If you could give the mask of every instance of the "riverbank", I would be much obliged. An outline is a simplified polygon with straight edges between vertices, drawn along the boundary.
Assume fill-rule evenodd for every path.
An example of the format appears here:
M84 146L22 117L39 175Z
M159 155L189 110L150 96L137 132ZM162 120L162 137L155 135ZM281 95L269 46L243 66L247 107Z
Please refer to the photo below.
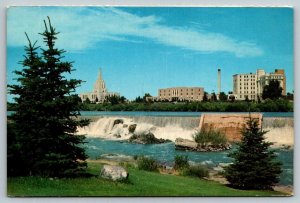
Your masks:
M249 110L252 112L293 112L293 106L294 102L284 99L270 100L266 100L261 102L249 101L233 101L235 102L225 101L193 102L139 102L119 103L115 104L107 103L91 104L83 103L82 110L89 111L151 111L158 111L181 112L237 112L248 112Z
M138 196L169 196L173 197L180 196L213 196L217 197L222 196L289 196L288 194L280 192L274 191L239 190L228 187L217 182L195 178L150 172L139 170L133 167L128 167L129 175L130 173L128 182L114 182L104 179L98 177L99 172L103 164L100 160L96 161L88 161L88 171L95 176L90 178L56 179L33 177L28 177L8 178L7 189L8 196L37 197L53 197L57 196L62 197L78 196L82 197L105 196L133 197Z

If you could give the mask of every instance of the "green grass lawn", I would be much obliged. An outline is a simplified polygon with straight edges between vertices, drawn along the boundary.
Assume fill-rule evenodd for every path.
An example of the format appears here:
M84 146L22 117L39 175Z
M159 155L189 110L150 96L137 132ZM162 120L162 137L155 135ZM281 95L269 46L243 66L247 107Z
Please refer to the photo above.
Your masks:
M129 168L129 181L125 183L111 181L96 177L87 178L59 179L50 180L49 178L31 177L8 178L7 192L9 196L274 196L283 195L285 194L273 191L258 191L238 190L224 186L216 182L204 180L197 178L161 174L152 172L143 171L133 168ZM99 173L102 164L89 162L89 171L95 175Z

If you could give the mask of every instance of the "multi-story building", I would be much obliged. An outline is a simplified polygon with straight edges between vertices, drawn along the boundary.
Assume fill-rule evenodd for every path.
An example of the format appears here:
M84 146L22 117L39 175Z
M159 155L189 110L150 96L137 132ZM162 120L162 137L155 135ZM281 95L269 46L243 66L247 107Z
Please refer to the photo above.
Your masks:
M257 87L256 82L257 84L257 79L256 74L248 73L250 74L237 74L233 75L233 93L235 97L236 100L244 100L247 98L250 100L254 100L256 99L257 91Z
M156 97L148 97L147 100L160 101L202 101L204 94L204 88L200 87L172 87L174 88L170 88L160 89L158 91L158 96Z
M114 96L120 96L120 94L116 92L108 92L105 86L105 83L102 77L101 71L99 71L98 77L94 85L94 88L93 92L89 92L83 93L79 95L82 101L83 102L87 100L87 97L91 102L102 103L106 100L107 97Z
M282 94L286 96L286 77L283 69L275 69L275 73L267 73L263 70L262 69L258 69L255 73L243 74L237 74L233 75L233 95L230 95L231 97L234 96L236 100L244 100L247 98L250 100L256 100L262 96L263 89L265 85L268 85L270 80L277 80L280 82L280 86L283 88Z
M266 85L268 85L270 80L275 80L279 81L280 85L281 86L283 90L282 91L282 95L286 95L286 78L285 73L283 69L275 69L275 72L271 73L267 73L263 70L257 70L258 80L257 79L257 84L258 92L259 96L261 96L263 92L263 87Z

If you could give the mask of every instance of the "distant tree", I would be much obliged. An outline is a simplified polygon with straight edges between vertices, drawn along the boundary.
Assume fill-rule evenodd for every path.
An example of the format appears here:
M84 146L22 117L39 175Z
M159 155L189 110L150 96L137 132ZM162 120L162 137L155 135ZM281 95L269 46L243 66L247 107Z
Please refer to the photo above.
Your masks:
M96 97L95 102L96 104L99 100L98 99L98 97Z
M126 101L126 98L123 96L120 97L120 102L123 103L127 102Z
M233 102L235 101L235 96L234 95L230 95L229 98L230 101Z
M276 160L276 156L274 151L270 150L269 147L272 143L266 142L264 137L265 131L261 131L258 125L258 121L250 117L248 121L246 126L242 132L243 136L242 137L241 143L238 144L238 149L229 155L229 157L233 158L234 162L225 169L225 176L229 182L233 187L244 189L271 189L274 184L278 183L281 170L281 163Z
M174 103L178 102L178 97L172 97L171 102L175 102Z
M268 85L265 85L263 89L262 97L263 99L267 99L268 98L273 100L282 97L282 92L283 90L281 86L280 87L280 82L277 80L270 80Z
M228 94L233 94L233 92L231 91L229 91Z
M228 99L226 94L224 92L220 92L219 99L221 101L227 101L227 99Z
M84 101L84 103L89 104L91 103L90 99L88 98L87 97Z
M217 97L215 93L213 92L211 95L211 99L209 100L213 101L217 101Z
M144 103L147 102L147 99L145 98L150 97L152 96L148 93L144 93L146 94L143 96L143 101Z
M201 101L206 102L208 101L208 97L207 94L209 93L205 92L204 91L203 100Z
M245 96L245 101L248 102L250 101L248 95Z
M257 98L257 102L260 103L261 103L261 98L258 93Z
M116 95L110 95L112 96L108 96L107 95L106 100L113 105L119 104L120 102L120 97Z
M294 100L294 95L295 94L288 92L286 96L287 99L290 100Z
M16 106L15 113L9 116L8 135L8 176L26 175L24 176L33 175L59 177L74 176L84 173L87 166L85 150L81 146L84 142L84 136L75 134L78 126L86 126L89 121L76 119L79 114L81 106L78 96L74 94L75 88L79 86L82 81L74 79L66 79L65 74L73 71L71 62L61 61L62 55L65 51L55 48L55 42L58 34L52 26L48 17L48 24L44 21L45 27L45 31L41 34L47 47L41 50L41 56L38 55L38 47L31 43L27 35L29 46L24 48L26 54L24 60L20 62L24 67L22 71L16 71L18 84L13 85L9 85L9 93L15 95Z
M143 100L139 95L135 100L135 102L139 103L143 102Z

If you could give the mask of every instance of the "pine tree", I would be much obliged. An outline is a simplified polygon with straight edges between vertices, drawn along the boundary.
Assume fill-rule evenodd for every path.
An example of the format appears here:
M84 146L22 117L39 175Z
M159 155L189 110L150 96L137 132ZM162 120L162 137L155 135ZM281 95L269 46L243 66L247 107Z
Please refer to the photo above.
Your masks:
M73 71L71 62L61 61L62 55L65 51L55 48L55 42L59 33L55 31L51 24L50 18L48 16L48 24L44 20L45 30L42 34L47 49L41 49L41 56L38 56L37 47L29 41L29 46L25 48L26 54L25 59L21 62L24 68L22 71L14 72L20 77L16 80L20 83L13 85L9 85L10 93L18 96L15 98L16 104L16 112L9 118L11 122L8 129L8 167L9 175L30 175L53 176L58 177L79 175L84 172L87 165L85 161L87 157L84 150L81 146L84 142L84 135L74 135L78 126L84 126L88 124L88 120L81 120L77 119L81 105L77 95L74 94L75 88L79 86L82 81L74 79L67 80L65 77L66 73ZM19 161L18 165L22 166L19 171L16 167L16 161Z
M225 176L229 182L233 187L244 189L271 189L279 180L279 175L281 172L281 163L276 160L276 156L274 151L269 149L269 146L273 143L266 142L264 136L267 131L263 131L259 128L257 119L254 119L249 116L249 121L248 119L247 124L242 133L243 135L242 139L237 151L235 151L228 156L234 158L234 162L225 169Z

